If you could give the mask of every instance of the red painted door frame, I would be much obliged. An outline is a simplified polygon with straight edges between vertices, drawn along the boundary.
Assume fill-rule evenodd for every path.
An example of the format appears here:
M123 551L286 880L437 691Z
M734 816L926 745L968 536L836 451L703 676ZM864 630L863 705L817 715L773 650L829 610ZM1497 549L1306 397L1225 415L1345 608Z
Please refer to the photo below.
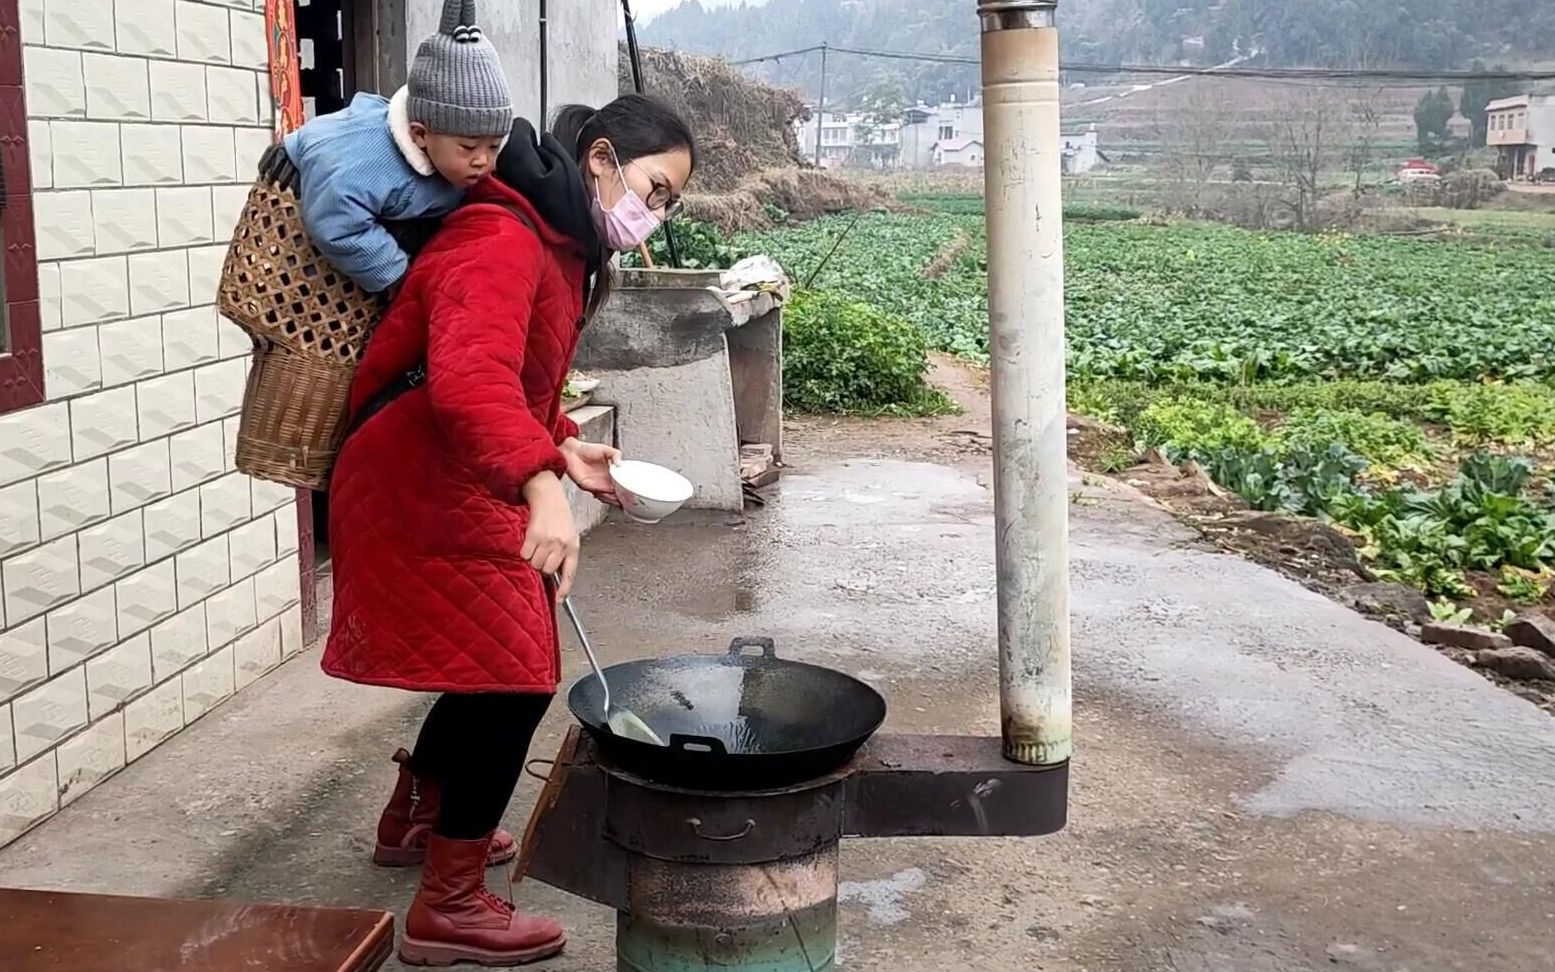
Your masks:
M348 86L369 90L380 89L391 79L396 86L403 77L403 27L406 18L402 0L350 0L345 5L344 44L356 46L345 60ZM275 135L279 139L305 122L301 90L295 0L265 0L265 14L268 31L271 91L276 109ZM317 540L315 528L315 494L307 489L297 491L298 549L304 641L310 645L320 634L318 594Z
M304 114L301 96L294 0L266 0L265 7L270 83L274 117L274 134L277 141L304 122ZM296 503L299 532L298 551L303 634L304 644L311 644L319 634L317 592L316 548L313 521L313 494L307 490L298 490Z

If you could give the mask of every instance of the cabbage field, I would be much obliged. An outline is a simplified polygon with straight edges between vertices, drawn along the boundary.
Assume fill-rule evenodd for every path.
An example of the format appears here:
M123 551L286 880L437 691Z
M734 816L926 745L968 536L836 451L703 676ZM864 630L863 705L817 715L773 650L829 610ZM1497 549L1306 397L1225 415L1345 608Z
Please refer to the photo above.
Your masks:
M1472 246L1372 237L1258 234L1212 225L1155 226L1091 223L1071 226L1066 235L1068 358L1072 376L1166 381L1248 382L1324 378L1373 378L1400 380L1555 378L1555 252L1534 246ZM819 288L843 290L915 321L942 350L975 357L986 355L986 251L980 218L974 216L873 214L859 221L814 281ZM744 241L746 246L772 253L804 281L853 219L837 217ZM924 269L960 239L966 242L942 274L925 280Z
M1075 220L1065 229L1070 407L1125 429L1124 442L1101 462L1108 472L1122 471L1154 448L1177 462L1192 461L1253 508L1324 518L1354 538L1373 574L1462 602L1547 603L1555 572L1555 504L1548 481L1555 441L1555 250L1521 241L1442 242L1391 237L1250 232L1214 225ZM799 284L865 304L921 333L930 347L975 360L987 360L986 251L981 216L960 201L939 211L841 216L740 239L739 249L776 255Z

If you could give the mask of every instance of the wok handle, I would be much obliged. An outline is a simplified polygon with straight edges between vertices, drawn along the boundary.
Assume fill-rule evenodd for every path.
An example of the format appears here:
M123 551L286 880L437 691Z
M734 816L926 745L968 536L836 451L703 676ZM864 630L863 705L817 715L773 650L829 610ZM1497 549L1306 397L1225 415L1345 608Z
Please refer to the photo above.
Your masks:
M760 649L761 657L768 660L774 660L778 658L774 639L767 637L746 636L733 638L728 653L729 657L746 657L746 650L752 648Z
M697 817L688 818L687 823L698 838L714 842L733 842L743 839L748 836L755 830L757 825L755 819L747 819L742 829L736 833L725 835L715 835L702 832L703 822Z
M685 752L700 752L705 750L709 755L727 756L727 749L724 743L718 738L678 734L672 734L669 740L669 748Z

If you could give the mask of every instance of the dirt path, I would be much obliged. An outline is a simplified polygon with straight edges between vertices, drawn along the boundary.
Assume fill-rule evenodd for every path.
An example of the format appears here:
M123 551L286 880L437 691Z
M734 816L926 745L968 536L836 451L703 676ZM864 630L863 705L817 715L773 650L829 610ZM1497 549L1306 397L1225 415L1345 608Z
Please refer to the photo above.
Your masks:
M992 455L991 414L987 372L945 355L933 355L929 380L962 408L960 414L921 419L870 419L823 417L803 417L790 420L785 429L796 445L786 450L802 464L843 455L863 455L881 457L906 457L965 465L989 464Z

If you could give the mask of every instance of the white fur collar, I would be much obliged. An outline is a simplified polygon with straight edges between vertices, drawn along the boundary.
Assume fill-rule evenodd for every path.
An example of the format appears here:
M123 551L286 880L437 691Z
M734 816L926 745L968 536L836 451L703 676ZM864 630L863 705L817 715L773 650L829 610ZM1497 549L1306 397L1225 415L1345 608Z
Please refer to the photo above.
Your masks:
M388 113L388 124L395 143L410 166L421 176L428 177L434 175L436 171L430 158L424 150L416 145L411 129L408 114L408 88L402 87L390 99Z

